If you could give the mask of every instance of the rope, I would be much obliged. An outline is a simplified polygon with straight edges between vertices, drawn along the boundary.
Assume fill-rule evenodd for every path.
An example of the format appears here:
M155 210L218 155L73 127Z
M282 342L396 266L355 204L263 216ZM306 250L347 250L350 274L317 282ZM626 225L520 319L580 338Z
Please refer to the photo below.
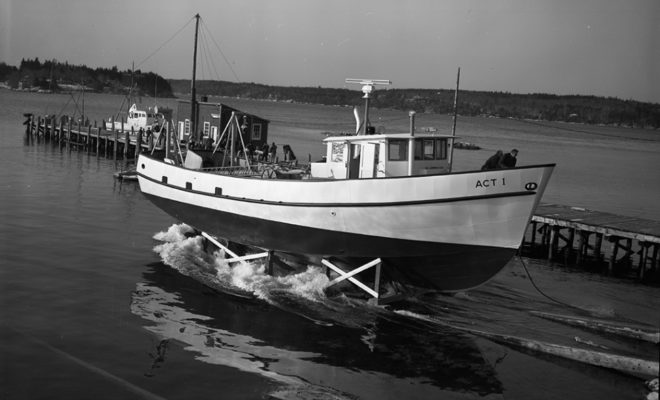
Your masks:
M212 80L213 79L220 80L220 75L212 57L210 57L211 53L205 31L203 29L200 33L200 42L202 49L201 54L203 59L202 66L206 66L208 70L208 74ZM214 77L212 73L216 73ZM202 71L202 77L204 72Z
M68 98L67 102L65 104L61 109L57 115L57 116L58 121L61 117L64 111L70 102L71 100L71 98Z
M532 285L538 292L540 294L551 301L561 305L577 309L591 313L591 311L560 301L546 294L537 286L532 277L522 257L518 256L519 259Z
M208 28L204 22L203 18L202 21L202 27L208 32L209 36L222 56L225 62L231 71L233 75L236 80L236 82L241 82L224 53L222 51L220 47L215 39L208 29Z
M153 52L148 56L140 62L138 63L139 64L135 67L138 68L158 52L164 47L189 25L194 18L195 17L193 17L181 28L171 37Z

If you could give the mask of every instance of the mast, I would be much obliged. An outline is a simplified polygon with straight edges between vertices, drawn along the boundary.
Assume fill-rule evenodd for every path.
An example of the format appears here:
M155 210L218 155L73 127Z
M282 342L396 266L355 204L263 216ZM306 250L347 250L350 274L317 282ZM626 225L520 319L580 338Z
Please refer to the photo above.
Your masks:
M200 15L196 13L195 17L196 21L195 30L194 43L193 60L193 64L191 86L191 104L190 125L191 129L190 134L192 136L193 140L197 140L196 123L196 84L195 86L196 78L196 66L197 50L198 32Z
M455 138L455 134L457 118L457 102L459 86L460 76L460 66L458 69L456 85L454 100L453 109L454 107L452 130L452 136L450 152L449 157L449 172L451 172L453 161L453 154Z

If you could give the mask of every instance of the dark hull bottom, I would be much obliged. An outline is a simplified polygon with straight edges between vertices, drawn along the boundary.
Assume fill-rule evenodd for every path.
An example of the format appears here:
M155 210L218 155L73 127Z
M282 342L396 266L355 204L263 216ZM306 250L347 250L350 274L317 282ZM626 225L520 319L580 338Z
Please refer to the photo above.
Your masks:
M154 204L175 218L209 234L235 242L285 253L301 255L311 260L326 258L357 267L380 256L383 261L384 272L391 277L419 287L443 291L455 291L469 289L484 283L498 273L515 254L516 249L482 246L413 241L321 230L205 209L145 194Z

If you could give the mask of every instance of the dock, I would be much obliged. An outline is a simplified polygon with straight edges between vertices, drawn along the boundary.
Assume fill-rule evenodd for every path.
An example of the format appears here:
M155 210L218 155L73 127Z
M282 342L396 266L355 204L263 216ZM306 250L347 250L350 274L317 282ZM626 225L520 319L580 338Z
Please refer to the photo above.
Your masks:
M521 250L521 254L534 258L540 258L566 266L606 273L607 275L629 277L644 282L657 283L659 279L658 263L660 244L660 221L655 221L560 205L548 204L540 204L529 225Z
M629 278L642 282L655 284L660 283L659 259L660 239L660 222L561 205L540 204L531 220L519 251L522 256L543 259L569 267ZM60 146L83 151L115 160L122 159L126 161L136 160L140 152L162 149L152 135L146 137L141 131L105 129L105 122L89 124L73 123L70 119L65 123L61 118L58 124L55 117L36 117L31 114L25 114L26 140L28 144L44 140Z
M141 151L152 151L160 148L153 135L148 135L144 132L132 129L124 129L122 120L121 129L106 129L104 120L99 124L95 121L91 124L62 118L58 119L53 116L42 117L31 114L25 114L26 119L24 123L26 127L25 138L27 144L43 141L48 141L70 150L74 149L116 160L121 159L126 161L136 159ZM114 121L111 121L110 126L115 126Z

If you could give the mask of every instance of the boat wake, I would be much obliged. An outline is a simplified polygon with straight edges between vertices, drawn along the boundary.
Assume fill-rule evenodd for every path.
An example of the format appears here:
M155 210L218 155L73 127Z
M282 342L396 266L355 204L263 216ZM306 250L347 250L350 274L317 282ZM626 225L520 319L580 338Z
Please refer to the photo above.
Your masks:
M324 290L330 280L320 266L309 266L304 272L282 276L272 276L266 273L265 263L261 261L248 261L231 265L226 261L224 251L218 250L211 253L204 251L204 240L202 236L196 235L194 229L185 224L174 224L167 231L158 233L153 237L161 243L154 247L154 251L159 254L164 263L185 275L197 280L214 289L233 296L260 299L274 306L323 326L337 325L352 327L362 327L365 323L365 314L374 316L383 312L381 308L369 305L362 301L341 295L331 298L326 297ZM362 309L362 314L356 318L351 318L351 311L358 307Z
M170 227L168 231L155 234L154 239L162 242L153 249L161 256L164 263L186 275L198 278L204 274L204 282L221 291L229 291L229 294L241 294L245 296L253 296L271 302L273 293L288 292L310 301L320 301L324 299L323 289L328 280L320 268L310 267L302 273L281 277L275 277L268 275L265 271L265 264L258 261L236 263L233 267L225 259L224 250L218 250L212 253L204 252L204 238L200 236L191 236L195 230L185 224L178 224Z

